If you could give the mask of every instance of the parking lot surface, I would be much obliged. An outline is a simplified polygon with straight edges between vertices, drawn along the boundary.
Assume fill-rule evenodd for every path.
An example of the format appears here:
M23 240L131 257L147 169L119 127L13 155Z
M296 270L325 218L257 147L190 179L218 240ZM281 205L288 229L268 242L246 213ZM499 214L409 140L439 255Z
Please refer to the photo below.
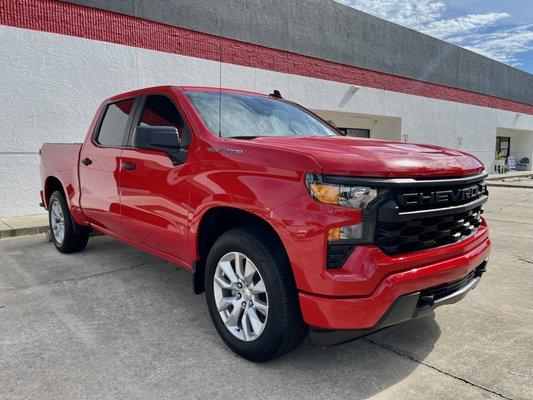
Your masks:
M486 208L493 239L493 250L487 272L478 287L460 303L436 309L435 316L402 324L350 343L328 348L315 348L306 343L282 358L263 364L254 364L236 356L224 345L211 324L203 296L193 295L190 275L172 265L106 237L93 237L84 253L61 255L42 235L0 240L0 399L368 399L532 399L533 392L533 189L492 187L490 200Z

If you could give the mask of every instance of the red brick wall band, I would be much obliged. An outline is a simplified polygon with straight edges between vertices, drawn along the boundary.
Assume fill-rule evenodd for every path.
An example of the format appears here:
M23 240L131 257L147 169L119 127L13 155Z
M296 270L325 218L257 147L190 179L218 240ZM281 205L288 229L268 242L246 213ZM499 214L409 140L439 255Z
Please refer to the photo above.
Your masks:
M521 103L492 96L369 70L257 45L149 21L129 16L53 0L0 0L0 24L16 27L85 38L136 47L234 64L321 79L364 86L403 93L524 113L533 115L533 105Z

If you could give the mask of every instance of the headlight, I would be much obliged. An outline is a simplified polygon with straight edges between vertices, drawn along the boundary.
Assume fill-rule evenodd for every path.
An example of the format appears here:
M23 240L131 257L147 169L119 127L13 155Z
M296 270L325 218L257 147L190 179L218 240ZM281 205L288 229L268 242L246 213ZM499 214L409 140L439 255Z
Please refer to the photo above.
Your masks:
M339 185L337 184L323 183L318 176L308 173L306 176L306 185L309 192L314 199L323 203L338 205L353 208L365 209L368 204L377 197L377 190L371 187Z

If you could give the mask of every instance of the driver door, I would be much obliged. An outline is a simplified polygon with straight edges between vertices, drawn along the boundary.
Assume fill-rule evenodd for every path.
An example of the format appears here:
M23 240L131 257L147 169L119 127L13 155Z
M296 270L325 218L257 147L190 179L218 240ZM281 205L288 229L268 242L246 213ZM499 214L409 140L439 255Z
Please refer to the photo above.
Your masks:
M126 236L130 239L183 260L187 259L188 208L189 186L187 180L189 176L188 168L186 163L174 166L166 154L159 151L135 148L129 145L122 151L119 190L121 198L121 221ZM190 140L190 132L181 114L172 99L165 95L155 94L144 97L140 104L140 111L133 121L132 133L136 126L172 126L177 129L184 147L187 147ZM129 142L134 143L132 138Z

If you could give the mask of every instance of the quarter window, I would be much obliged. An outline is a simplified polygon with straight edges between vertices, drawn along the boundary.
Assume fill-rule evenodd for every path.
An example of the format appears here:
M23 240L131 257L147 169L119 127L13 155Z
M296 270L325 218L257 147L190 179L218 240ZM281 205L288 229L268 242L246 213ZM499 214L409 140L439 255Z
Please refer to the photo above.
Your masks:
M100 144L106 146L122 146L128 122L129 117L133 107L134 99L129 99L120 102L109 104L106 110L96 141Z

